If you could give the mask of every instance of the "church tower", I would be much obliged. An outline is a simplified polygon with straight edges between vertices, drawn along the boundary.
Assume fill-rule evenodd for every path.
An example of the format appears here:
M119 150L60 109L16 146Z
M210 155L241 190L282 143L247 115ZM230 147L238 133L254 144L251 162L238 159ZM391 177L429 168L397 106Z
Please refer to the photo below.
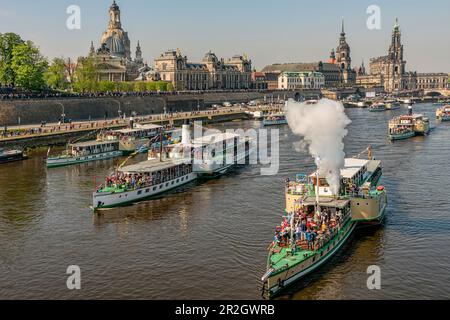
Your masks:
M95 54L95 49L93 41L91 41L90 52L89 50L89 55L92 56Z
M143 64L143 60L142 53L139 41L138 41L135 54L135 60L136 64L141 65Z
M351 67L351 54L350 47L346 40L346 36L344 26L344 19L342 19L341 34L340 33L339 45L336 50L336 64L340 67L342 82L347 83L354 82L355 78L354 72Z
M396 19L392 34L391 44L389 48L388 55L389 66L388 67L387 82L385 86L388 91L399 91L404 90L407 85L404 80L406 72L406 61L404 61L403 52L404 48L401 42L401 31L399 26L398 19Z
M110 51L111 55L118 57L124 58L130 61L131 59L130 41L127 33L122 29L121 20L121 14L120 9L115 0L109 10L109 22L107 30L103 34L100 42L102 46L104 43Z
M366 70L364 60L363 60L361 65L359 69L358 70L358 74L359 76L363 76L366 75Z
M342 20L342 28L339 41L339 46L337 47L336 54L337 62L342 70L350 70L351 68L351 59L350 48L347 42L346 41L346 36L344 28L344 20Z
M115 1L112 2L114 3L110 6L109 13L110 18L109 25L109 29L121 29L121 25L120 10L119 6L117 5Z
M331 51L329 61L329 63L334 64L336 64L336 57L334 47Z
M403 46L401 42L401 33L400 29L397 18L395 23L392 35L392 39L388 54L393 66L392 65L394 75L400 76L405 74L405 66L406 62L403 59Z

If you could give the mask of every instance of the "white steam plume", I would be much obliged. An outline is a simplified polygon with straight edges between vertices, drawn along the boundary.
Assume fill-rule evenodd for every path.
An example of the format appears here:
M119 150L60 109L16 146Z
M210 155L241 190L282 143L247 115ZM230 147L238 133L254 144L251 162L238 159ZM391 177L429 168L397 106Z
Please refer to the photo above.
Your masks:
M343 140L348 132L346 128L352 121L346 116L342 103L327 99L322 99L316 104L309 104L296 102L291 99L286 106L286 115L288 123L293 133L302 137L300 143L307 146L310 154L315 160L320 175L325 176L333 194L338 195L340 186L340 170L344 167L345 161L344 145Z

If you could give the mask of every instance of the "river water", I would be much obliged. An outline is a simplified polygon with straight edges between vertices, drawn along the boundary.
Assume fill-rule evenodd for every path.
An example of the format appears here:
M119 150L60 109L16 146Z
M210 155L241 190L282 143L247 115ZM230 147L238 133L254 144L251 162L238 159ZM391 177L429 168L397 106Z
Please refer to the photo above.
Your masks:
M0 166L0 298L51 299L129 299L260 299L260 278L265 271L268 244L272 241L274 227L280 222L284 204L284 180L300 172L308 172L313 169L312 160L305 152L297 153L293 145L297 139L286 126L280 126L280 171L276 176L260 176L260 164L239 168L219 179L193 183L160 198L94 215L89 208L95 180L108 174L119 159L47 170L43 162L45 151L35 152L29 160ZM406 108L377 114L355 109L345 111L352 120L345 143L347 156L354 156L371 144L376 158L383 160L384 172L382 182L388 189L390 202L385 225L379 228L358 230L341 251L325 266L293 287L280 299L377 299L450 298L450 188L446 185L450 179L450 123L434 124L435 105L415 105L415 111L427 113L436 129L428 136L392 143L387 140L387 121L395 114L406 113ZM81 269L81 290L69 291L66 286L66 270L69 265L78 265ZM367 267L375 264L381 268L381 290L367 290ZM262 124L255 120L216 125L218 129L235 128L259 128Z

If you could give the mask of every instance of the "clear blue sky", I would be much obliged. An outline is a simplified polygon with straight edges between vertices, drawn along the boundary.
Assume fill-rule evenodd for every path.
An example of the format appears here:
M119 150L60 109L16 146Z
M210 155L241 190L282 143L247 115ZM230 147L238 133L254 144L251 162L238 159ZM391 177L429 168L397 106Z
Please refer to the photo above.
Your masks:
M140 39L145 60L152 64L154 58L167 49L178 48L193 61L199 61L207 51L212 50L220 57L226 58L238 53L246 53L252 58L254 66L259 69L268 64L279 62L307 62L327 59L332 48L338 45L341 17L345 17L347 38L352 50L353 65L359 65L363 59L386 54L395 17L399 18L402 31L408 70L416 70L422 72L450 72L450 29L448 23L448 15L450 11L450 1L438 0L344 0L340 1L266 0L172 0L168 1L142 0L117 0L122 12L123 27L129 33L133 50ZM25 39L33 40L47 57L62 56L76 57L87 54L92 39L97 47L102 33L106 29L108 18L107 12L112 0L43 0L39 1L23 0L0 0L0 33L17 32ZM369 31L366 26L366 8L373 3L381 7L382 30ZM66 8L73 3L81 7L82 29L73 31L66 29Z

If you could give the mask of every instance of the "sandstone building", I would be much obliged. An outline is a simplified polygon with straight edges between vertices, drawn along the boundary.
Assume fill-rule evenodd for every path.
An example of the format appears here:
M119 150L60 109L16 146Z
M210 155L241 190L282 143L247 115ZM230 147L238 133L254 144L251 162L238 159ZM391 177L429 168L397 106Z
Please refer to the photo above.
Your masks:
M223 59L218 59L216 55L210 51L204 57L201 62L195 63L188 61L187 56L182 56L180 49L176 50L168 50L155 59L155 69L158 73L161 80L171 82L176 90L228 90L251 89L251 72L252 74L251 61L246 56L236 55L226 61Z
M107 29L102 35L99 48L96 50L92 41L89 55L95 59L98 72L98 81L112 81L116 82L127 81L133 81L140 75L140 71L144 66L143 58L141 48L138 41L134 60L132 57L128 33L123 30L121 20L121 14L119 6L114 1L109 10L109 23Z

